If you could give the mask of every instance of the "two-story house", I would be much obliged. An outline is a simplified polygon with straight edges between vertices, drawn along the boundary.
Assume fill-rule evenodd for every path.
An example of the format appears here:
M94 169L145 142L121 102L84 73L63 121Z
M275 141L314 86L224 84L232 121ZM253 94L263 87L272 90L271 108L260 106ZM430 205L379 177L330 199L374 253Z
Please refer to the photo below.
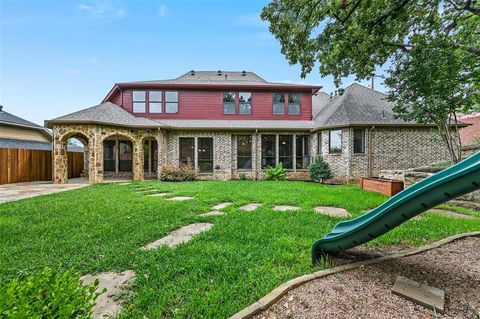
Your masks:
M252 72L198 71L193 70L175 79L121 83L115 84L101 104L48 121L45 125L54 131L54 182L67 183L67 168L66 145L69 138L77 138L85 144L89 180L93 183L101 182L108 176L132 177L135 181L157 176L165 163L193 165L203 179L225 179L238 178L240 172L251 178L262 179L266 166L283 163L290 179L308 178L307 168L314 156L321 155L329 162L337 178L351 179L367 175L376 175L381 169L401 169L447 159L447 154L433 126L408 123L395 118L392 110L393 104L387 101L384 94L356 84L340 90L334 96L322 93L319 86L268 82Z

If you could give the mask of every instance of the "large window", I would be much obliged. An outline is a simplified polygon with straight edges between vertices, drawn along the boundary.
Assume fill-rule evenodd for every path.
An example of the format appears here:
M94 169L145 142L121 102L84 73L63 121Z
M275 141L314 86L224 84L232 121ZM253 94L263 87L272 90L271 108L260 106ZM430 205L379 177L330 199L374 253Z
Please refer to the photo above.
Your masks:
M293 135L279 135L279 163L282 163L284 168L287 169L293 169Z
M166 91L165 94L165 113L178 113L178 92L174 91Z
M273 93L273 114L277 115L281 115L285 114L285 94L283 93Z
M133 91L132 93L133 107L133 113L145 113L146 111L146 92L144 91Z
M149 113L162 113L162 91L149 91Z
M365 153L365 129L354 129L354 153Z
M240 92L239 95L239 114L251 114L252 112L251 93L244 92Z
M309 147L309 136L307 135L297 135L296 138L296 168L299 169L307 169L309 164L310 164Z
M237 168L240 169L251 169L252 167L252 136L250 135L241 135L237 136Z
M341 153L342 151L342 131L340 130L332 130L330 131L329 132L329 153Z
M195 165L194 158L194 147L195 149L194 143L195 145L193 136L192 138L179 138L179 160L180 164L193 166Z
M236 114L236 93L234 92L224 92L223 95L223 114Z
M322 133L320 132L318 133L317 134L317 154L322 154Z
M262 168L263 168L267 166L275 166L276 164L276 136L274 135L262 135L261 140L261 151L262 155L261 164Z
M213 138L198 138L198 167L200 173L213 173Z
M291 115L300 115L300 109L301 111L300 102L301 95L298 93L290 93L288 96L288 114Z

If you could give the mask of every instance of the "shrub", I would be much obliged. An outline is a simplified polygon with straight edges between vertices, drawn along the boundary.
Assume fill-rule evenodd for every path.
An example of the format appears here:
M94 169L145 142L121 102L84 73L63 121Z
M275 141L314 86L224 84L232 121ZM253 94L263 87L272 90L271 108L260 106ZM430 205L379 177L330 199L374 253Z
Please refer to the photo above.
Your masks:
M273 181L285 180L286 178L286 172L284 168L282 163L280 163L275 167L269 166L265 167L267 168L267 170L265 174L265 179L268 180L275 180Z
M239 179L242 180L247 180L247 177L245 173L241 172L240 174L239 172Z
M100 294L105 292L105 290L100 293L94 292L98 285L98 280L91 284L84 286L80 279L78 274L70 270L61 272L47 267L42 272L38 272L22 278L17 278L6 284L0 291L0 318L91 318L93 305Z
M172 164L166 164L162 166L160 174L160 180L165 181L190 181L195 180L197 175L192 165L185 165L181 164L177 166Z
M330 179L334 176L333 175L328 164L328 163L323 160L322 156L317 156L314 160L309 166L308 168L309 174L310 179L316 181L323 183L325 180Z

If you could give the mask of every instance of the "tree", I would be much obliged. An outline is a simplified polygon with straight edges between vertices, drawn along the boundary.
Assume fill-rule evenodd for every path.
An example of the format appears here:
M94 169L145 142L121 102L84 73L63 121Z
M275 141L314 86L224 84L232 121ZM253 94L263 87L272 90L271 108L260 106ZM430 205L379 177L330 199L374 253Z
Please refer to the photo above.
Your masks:
M326 163L322 157L323 156L317 155L319 156L316 156L313 162L309 165L308 170L310 179L322 183L326 180L332 178L333 176L329 166L327 162Z
M480 8L477 1L447 0L325 0L273 0L263 11L261 17L270 22L270 30L280 43L282 52L291 64L300 64L302 77L311 72L316 63L320 62L319 69L320 75L333 75L336 86L340 85L343 77L354 74L360 79L372 78L377 67L382 66L388 69L386 84L391 86L389 98L398 104L397 113L399 117L434 123L438 126L440 131L445 130L444 123L449 121L460 105L467 112L478 96L479 86L478 72L480 55ZM438 68L431 74L431 65L435 64L434 56L449 64L454 57L454 74ZM453 89L446 90L445 94L436 94L434 103L428 93L440 91L439 81L443 81L455 88L462 88L458 95ZM414 74L421 75L425 74L421 92L406 82L412 79ZM428 119L424 115L440 107L443 118L440 122L438 116ZM457 152L451 149L453 136L444 139L451 155ZM424 54L435 48L435 55L429 56ZM442 78L433 78L433 73L440 74ZM459 156L452 156L452 161L457 161ZM425 107L420 102L430 102ZM412 99L417 104L411 107ZM471 95L465 100L467 92ZM414 73L413 64L417 69ZM468 84L468 88L462 87Z

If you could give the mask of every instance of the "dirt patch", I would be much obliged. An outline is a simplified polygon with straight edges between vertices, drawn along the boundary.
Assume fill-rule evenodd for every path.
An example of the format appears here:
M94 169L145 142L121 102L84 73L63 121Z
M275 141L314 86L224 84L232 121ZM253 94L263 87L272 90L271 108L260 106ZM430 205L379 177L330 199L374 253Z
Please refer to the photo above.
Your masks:
M447 244L441 247L419 254L379 264L371 265L322 278L312 281L291 291L277 302L267 311L263 312L253 318L308 318L442 318L478 318L475 309L480 309L480 270L479 257L480 237L471 237ZM398 275L407 277L413 280L445 290L446 295L445 314L441 315L393 294L391 290ZM376 251L371 255L381 255Z
M93 318L98 319L114 316L121 310L122 302L120 295L126 291L130 282L132 282L136 275L132 270L127 270L121 273L106 272L82 276L81 279L85 284L90 284L97 279L99 280L99 285L96 292L100 292L106 287L107 291L99 296L93 309Z

